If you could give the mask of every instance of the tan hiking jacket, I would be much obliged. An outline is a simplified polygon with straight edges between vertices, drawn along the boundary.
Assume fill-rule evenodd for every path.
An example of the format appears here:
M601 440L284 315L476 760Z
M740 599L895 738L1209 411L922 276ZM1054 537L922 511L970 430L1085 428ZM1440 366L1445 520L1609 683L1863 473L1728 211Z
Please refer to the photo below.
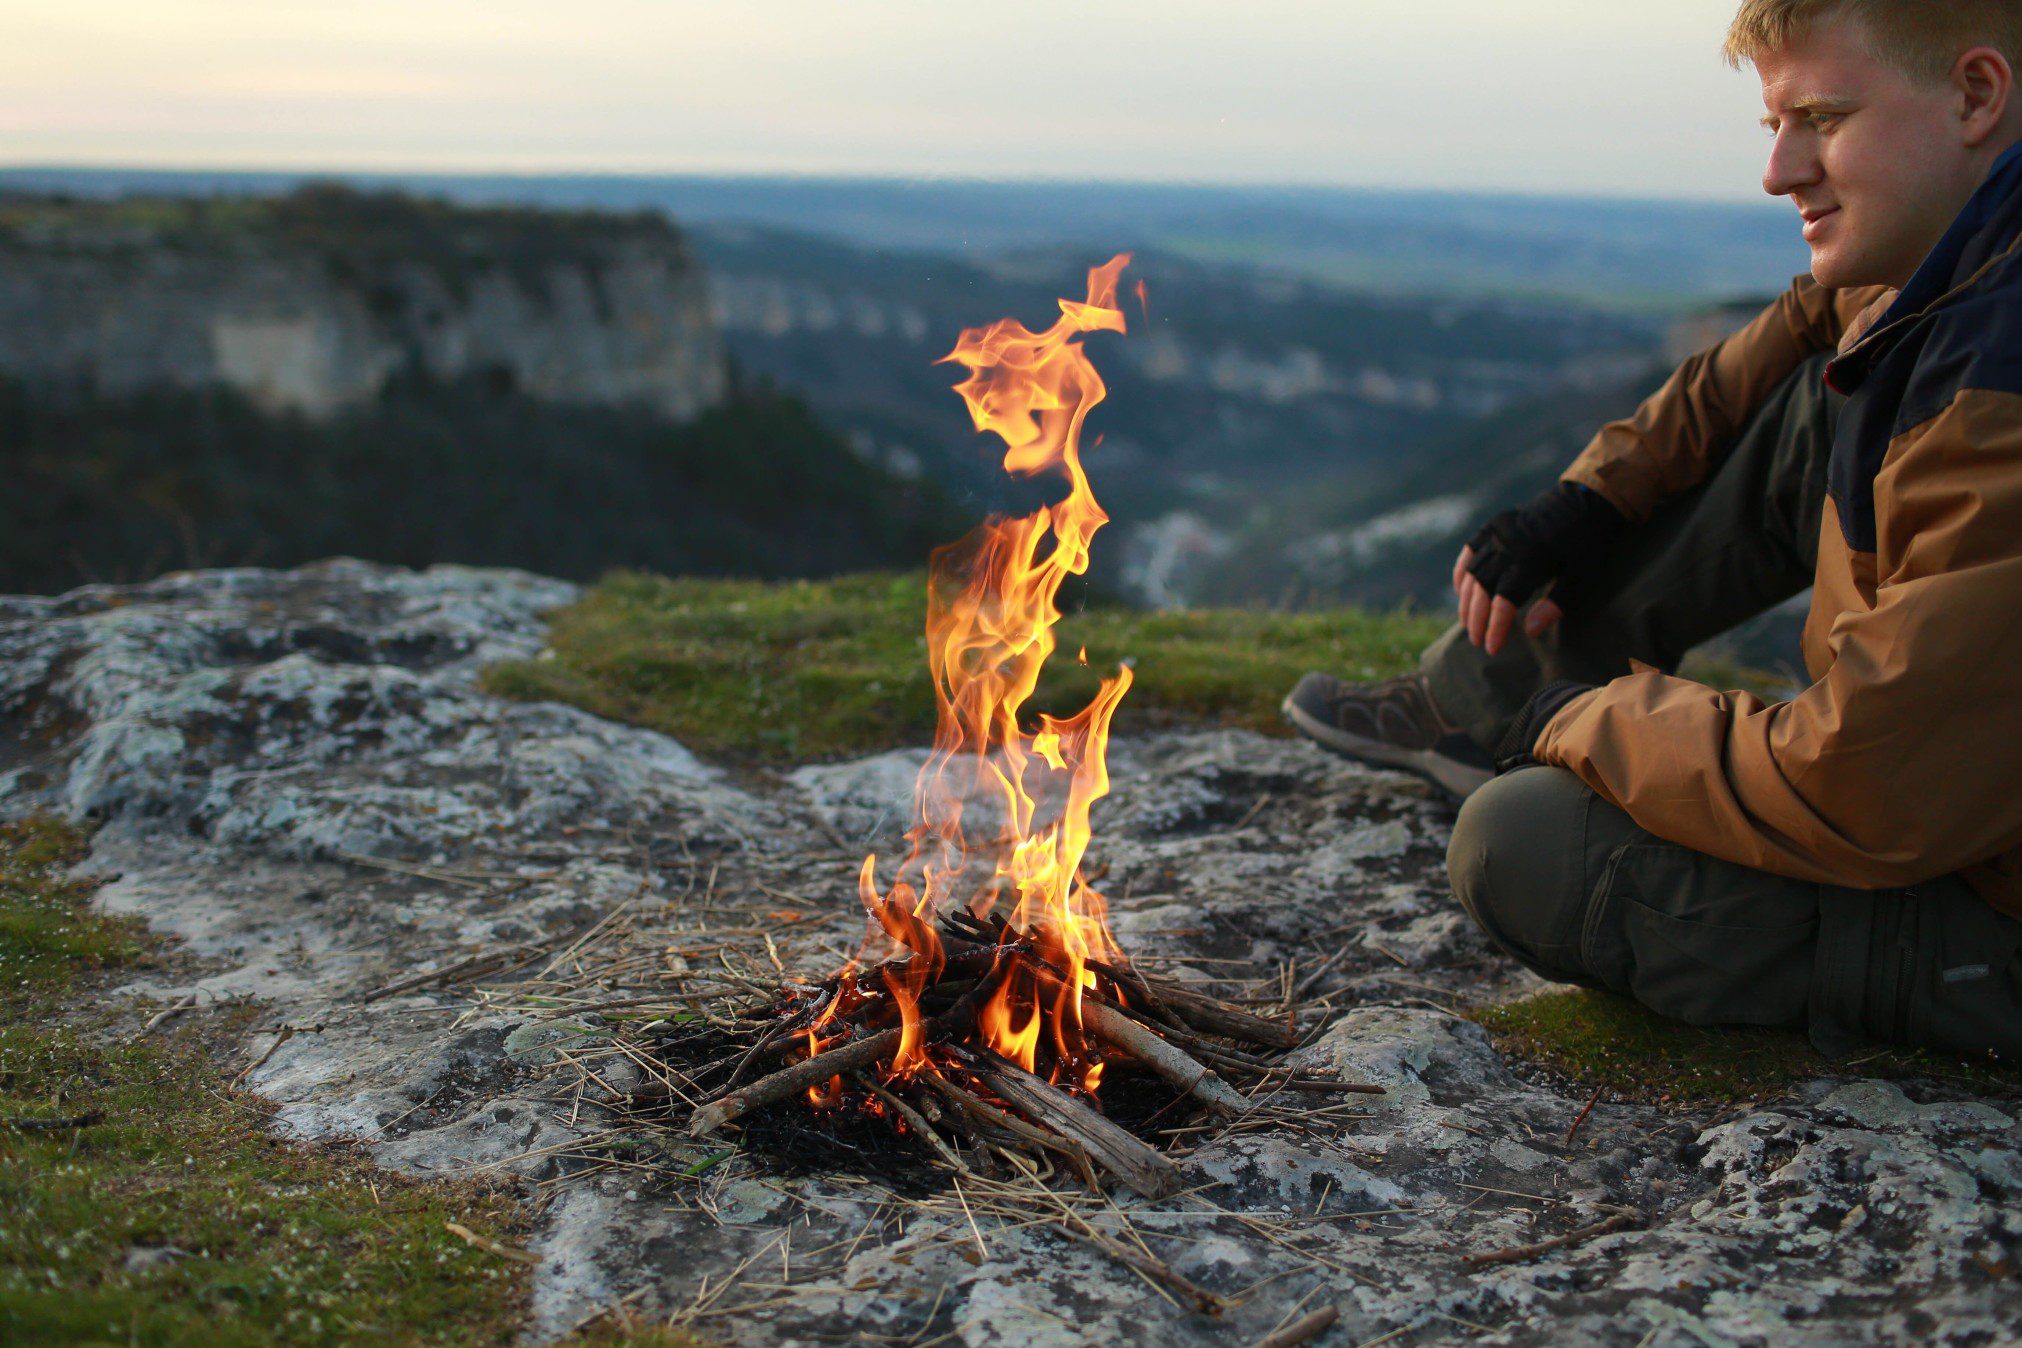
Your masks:
M1542 732L1535 757L1567 768L1657 836L1738 863L1805 880L1859 888L1903 887L1958 870L1995 907L2022 917L2022 248L2022 156L2010 152L1904 291L1827 292L1805 277L1743 331L1689 362L1629 420L1606 426L1563 476L1599 491L1634 520L1706 476L1770 390L1808 356L1838 348L1827 382L1849 396L1836 433L1803 657L1813 684L1792 700L1769 705L1747 692L1719 692L1645 666L1569 703Z

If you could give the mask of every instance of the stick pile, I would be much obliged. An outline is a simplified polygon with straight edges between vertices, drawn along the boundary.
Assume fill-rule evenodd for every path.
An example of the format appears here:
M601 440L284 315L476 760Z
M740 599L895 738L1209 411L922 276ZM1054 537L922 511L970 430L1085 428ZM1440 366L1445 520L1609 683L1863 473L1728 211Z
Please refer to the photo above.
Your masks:
M813 1109L809 1094L845 1083L836 1107L860 1106L917 1138L953 1169L997 1173L993 1154L1053 1152L1095 1185L1097 1167L1147 1198L1167 1197L1182 1188L1178 1170L1166 1157L1104 1116L1088 1098L1034 1075L988 1049L976 1028L978 1014L1012 976L1051 1002L1068 976L1002 922L955 911L932 933L911 914L877 915L907 955L814 984L790 985L768 1006L739 1023L756 1024L723 1092L693 1112L689 1134L707 1136L762 1108ZM1271 1020L1120 963L1092 961L1096 985L1081 992L1082 1033L1107 1052L1140 1063L1197 1106L1224 1120L1248 1113L1251 1094L1299 1091L1380 1095L1380 1087L1296 1074L1261 1056L1293 1047L1300 1036L1291 1022ZM939 973L920 993L918 1013L929 1065L896 1077L891 1070L904 1033L894 986L911 986L934 963ZM817 1029L821 1050L809 1057L809 1035Z

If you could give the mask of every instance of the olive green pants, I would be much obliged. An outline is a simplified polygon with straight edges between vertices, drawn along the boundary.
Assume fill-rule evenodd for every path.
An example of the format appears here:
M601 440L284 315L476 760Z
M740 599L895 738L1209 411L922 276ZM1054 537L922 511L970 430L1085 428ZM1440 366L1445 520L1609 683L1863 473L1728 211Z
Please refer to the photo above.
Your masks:
M1956 874L1902 889L1864 890L1806 883L1741 866L1660 839L1563 770L1536 766L1498 777L1464 802L1447 858L1454 890L1462 905L1500 948L1545 977L1625 993L1664 1015L1695 1024L1749 1024L1804 1028L1823 1052L1843 1055L1870 1041L1913 1044L2022 1060L2022 924L1993 910ZM1672 501L1628 537L1615 564L1562 585L1563 622L1537 640L1515 633L1501 654L1489 658L1456 626L1426 651L1422 666L1442 712L1485 746L1493 746L1532 692L1552 678L1602 682L1627 673L1631 657L1673 671L1687 649L1800 592L1811 581L1825 492L1826 461L1839 399L1823 390L1820 361L1811 362L1782 386L1708 481Z
M1861 890L1800 882L1712 857L1657 838L1561 768L1529 767L1498 777L1467 799L1454 828L1447 860L1456 897L1497 946L1544 977L1629 995L1658 1013L1693 1024L1748 1024L1805 1029L1821 1052L1840 1056L1870 1042L1913 1044L2022 1061L2022 924L1995 911L1956 875L1897 890Z

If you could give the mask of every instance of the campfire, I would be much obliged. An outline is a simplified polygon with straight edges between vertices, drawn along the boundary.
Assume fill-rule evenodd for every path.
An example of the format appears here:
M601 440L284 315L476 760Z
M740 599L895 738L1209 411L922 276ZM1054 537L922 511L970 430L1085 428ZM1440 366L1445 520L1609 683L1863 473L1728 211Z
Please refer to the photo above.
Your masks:
M690 1133L707 1135L756 1110L780 1107L883 1120L962 1171L1016 1151L1055 1153L1093 1182L1099 1166L1149 1198L1178 1191L1179 1172L1164 1155L1110 1120L1100 1106L1105 1068L1124 1060L1158 1075L1174 1095L1225 1120L1245 1116L1254 1097L1291 1091L1376 1092L1378 1088L1296 1075L1266 1057L1298 1043L1299 1028L1138 970L1116 943L1085 861L1091 841L1091 808L1110 790L1106 756L1112 718L1131 685L1131 669L1119 666L1082 710L1065 718L1025 712L1055 646L1062 583L1088 571L1091 541L1106 521L1081 460L1084 422L1106 391L1080 340L1090 333L1127 331L1116 291L1127 253L1091 270L1084 300L1061 299L1059 319L1039 333L1011 318L964 332L946 360L969 371L958 387L978 430L1002 439L1007 473L1065 481L1058 502L1018 518L995 518L933 556L925 637L938 710L934 750L918 775L906 855L883 871L877 854L864 857L855 885L870 919L859 955L822 982L789 984L742 1023L757 1025L720 1094L693 1114Z

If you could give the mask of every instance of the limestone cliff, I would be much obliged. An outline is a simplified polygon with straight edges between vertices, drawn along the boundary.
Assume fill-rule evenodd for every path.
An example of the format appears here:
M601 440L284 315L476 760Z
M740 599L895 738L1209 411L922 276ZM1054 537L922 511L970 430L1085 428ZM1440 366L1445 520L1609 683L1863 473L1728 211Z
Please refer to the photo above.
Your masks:
M661 217L454 207L420 199L322 185L273 200L126 200L102 204L0 196L0 373L32 386L69 386L119 395L162 386L229 385L266 408L323 416L374 397L390 378L406 371L441 380L481 377L558 404L644 404L682 420L720 401L725 385L724 359L698 264L681 234Z

